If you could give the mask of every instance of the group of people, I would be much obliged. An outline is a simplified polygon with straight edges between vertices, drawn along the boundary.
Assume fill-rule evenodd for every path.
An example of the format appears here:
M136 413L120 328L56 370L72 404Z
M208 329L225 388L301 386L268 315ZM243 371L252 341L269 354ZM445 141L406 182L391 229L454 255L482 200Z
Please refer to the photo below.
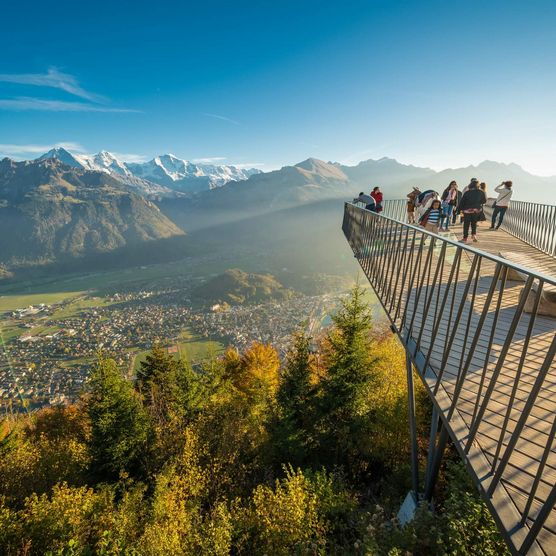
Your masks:
M484 206L487 202L487 189L485 184L474 177L466 188L460 192L456 182L452 181L440 196L431 190L415 195L415 191L408 195L408 222L415 222L414 214L418 206L422 207L419 219L419 224L428 230L436 233L449 230L450 223L455 224L459 214L463 222L463 233L462 242L467 243L470 234L473 242L477 242L477 228L478 222L485 221ZM494 189L498 196L494 202L490 230L497 230L502 225L505 214L509 206L513 191L511 181L504 181ZM424 205L420 203L419 198L428 193L429 199Z
M463 223L463 235L462 242L467 243L470 235L473 242L478 242L477 229L478 223L486 220L483 208L487 201L487 186L474 177L464 189L460 191L456 181L452 181L441 195L431 189L423 191L416 187L407 196L407 222L411 224L417 223L429 231L436 233L448 232L451 225L455 225L459 214ZM513 193L512 181L504 181L494 189L498 195L494 202L490 230L498 230L502 224ZM383 194L377 185L368 195L362 192L353 202L364 204L366 209L379 214L383 209Z

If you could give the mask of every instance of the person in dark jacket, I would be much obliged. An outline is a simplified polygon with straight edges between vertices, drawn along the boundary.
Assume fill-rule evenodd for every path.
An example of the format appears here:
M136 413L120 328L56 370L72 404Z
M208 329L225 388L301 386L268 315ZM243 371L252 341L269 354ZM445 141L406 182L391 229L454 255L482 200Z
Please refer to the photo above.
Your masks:
M452 225L456 224L457 217L458 215L457 211L457 207L460 204L462 197L463 194L461 190L457 189L457 194L456 205L453 210L452 213Z
M471 229L471 235L473 242L477 242L477 223L482 207L486 202L486 196L484 192L478 188L478 181L474 178L469 185L467 191L463 194L460 202L457 208L457 213L463 213L463 237L462 242L467 243L470 227Z

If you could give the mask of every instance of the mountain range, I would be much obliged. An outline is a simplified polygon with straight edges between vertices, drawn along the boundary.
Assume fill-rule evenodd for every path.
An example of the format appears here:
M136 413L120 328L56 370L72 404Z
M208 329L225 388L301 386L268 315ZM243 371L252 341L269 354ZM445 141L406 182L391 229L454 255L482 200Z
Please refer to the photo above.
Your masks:
M122 186L121 182L105 172L85 170L63 164L58 160L52 158L30 162L15 162L7 158L0 161L0 262L9 266L43 263L105 252L150 241L184 235L183 231L164 215L152 201Z
M403 164L391 158L365 161L352 166L310 158L297 164L269 172L235 173L229 167L205 165L202 176L190 163L165 154L143 164L125 163L104 151L90 157L74 154L59 148L34 161L16 162L6 158L0 162L0 278L18 266L86 257L93 254L114 252L132 248L139 257L143 248L145 259L152 258L155 244L175 237L200 244L209 236L212 249L222 249L229 253L241 246L253 245L253 252L273 244L275 252L294 253L299 260L311 249L311 257L326 251L329 260L339 253L342 245L335 240L340 231L335 209L341 215L342 201L380 184L386 199L404 198L413 186L442 190L454 178L463 188L473 176L486 182L490 191L502 180L513 180L516 199L556 204L556 178L535 177L517 165L485 161L476 166L440 171ZM180 187L187 179L198 180L199 190L191 186L186 194L169 186ZM172 243L167 245L175 257L184 256L182 240L177 250ZM281 257L282 265L288 266L287 257ZM213 188L210 179L221 185Z
M56 159L69 166L86 170L106 172L113 177L134 188L142 194L152 196L174 196L175 192L188 194L219 187L231 181L237 181L244 180L255 174L261 171L254 168L242 168L231 165L223 165L196 163L181 159L171 154L160 155L147 162L124 162L111 153L103 150L94 155L88 155L72 153L64 148L57 147L40 156L37 160Z

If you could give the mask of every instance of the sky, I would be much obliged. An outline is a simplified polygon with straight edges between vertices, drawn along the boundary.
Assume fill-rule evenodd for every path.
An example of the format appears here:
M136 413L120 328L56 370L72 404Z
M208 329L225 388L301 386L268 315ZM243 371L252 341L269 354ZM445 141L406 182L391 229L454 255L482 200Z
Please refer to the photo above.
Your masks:
M556 175L556 2L540 0L443 1L348 0L341 2L291 0L218 2L118 1L3 1L0 55L0 156L31 159L58 144L76 152L90 153L105 149L133 162L168 152L190 160L211 160L273 169L311 157L353 164L365 159L389 156L408 163L440 169L475 164L485 159L517 163L538 175Z

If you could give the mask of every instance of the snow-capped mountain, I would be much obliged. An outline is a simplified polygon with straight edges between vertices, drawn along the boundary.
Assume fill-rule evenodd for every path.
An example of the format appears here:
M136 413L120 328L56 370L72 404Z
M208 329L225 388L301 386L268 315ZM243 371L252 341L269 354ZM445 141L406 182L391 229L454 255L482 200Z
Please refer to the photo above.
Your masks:
M92 157L92 165L96 168L100 167L124 176L132 176L132 173L128 169L125 164L118 159L113 155L107 151L102 150L97 154ZM86 159L89 161L91 159Z
M149 198L156 197L168 197L175 196L175 191L162 185L145 180L135 176L128 169L126 164L107 151L102 151L95 155L74 154L63 148L59 147L50 150L36 160L54 159L58 160L64 164L73 167L93 171L99 171L104 172L121 182L141 195Z
M195 163L181 159L171 154L165 154L144 163L128 163L127 167L137 176L176 189L190 192L219 187L231 181L241 181L261 171L254 168L241 168L231 165L218 165Z
M87 167L88 163L87 157L82 155L75 155L63 148L58 147L50 150L46 153L36 159L37 160L55 159L58 160L64 164L73 167L91 169Z
M231 165L200 164L181 159L171 154L160 155L145 163L134 163L122 161L106 150L94 155L74 154L63 148L59 147L50 150L39 158L39 160L54 158L70 166L89 170L106 172L139 190L145 189L149 195L164 195L172 191L191 193L219 187L231 181L242 181L261 171L254 168L242 168Z

